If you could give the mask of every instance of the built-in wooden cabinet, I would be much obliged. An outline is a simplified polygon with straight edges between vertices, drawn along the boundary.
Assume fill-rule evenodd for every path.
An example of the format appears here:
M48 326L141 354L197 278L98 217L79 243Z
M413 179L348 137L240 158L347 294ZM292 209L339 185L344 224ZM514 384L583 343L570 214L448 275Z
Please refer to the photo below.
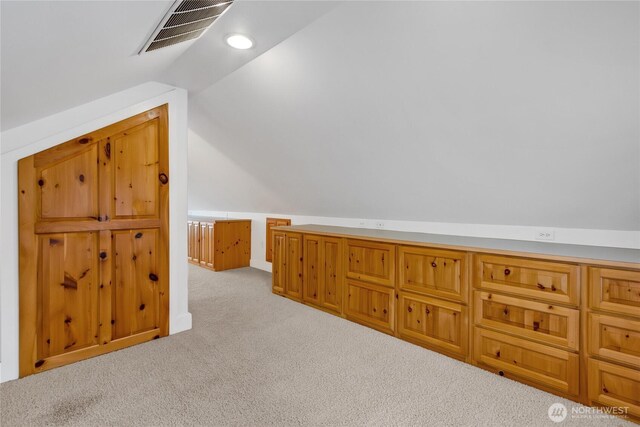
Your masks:
M365 238L361 229L352 233L324 231L321 226L276 227L273 238L273 292L334 313L347 319L472 364L495 373L586 404L628 407L628 415L640 417L640 263L610 262L561 256L474 249L400 240L378 239L375 232Z
M188 261L193 264L216 271L220 271L249 266L251 255L251 220L237 219L197 218L190 218L187 223L188 233Z

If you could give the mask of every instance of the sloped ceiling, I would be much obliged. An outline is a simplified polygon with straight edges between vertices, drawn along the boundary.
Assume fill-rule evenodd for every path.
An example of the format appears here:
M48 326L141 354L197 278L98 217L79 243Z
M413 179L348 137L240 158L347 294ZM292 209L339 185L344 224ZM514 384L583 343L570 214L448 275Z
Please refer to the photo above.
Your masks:
M138 52L174 0L156 1L4 1L0 2L1 14L1 109L0 124L3 131L111 94L148 81L161 81L194 91L208 86L278 43L333 7L333 2L238 1L200 39L179 44L139 56ZM257 39L256 48L243 52L234 50L222 44L223 36L229 32L247 32Z
M190 209L273 212L344 217L640 230L639 4L635 2L350 2L336 8L259 57L192 98L190 153Z

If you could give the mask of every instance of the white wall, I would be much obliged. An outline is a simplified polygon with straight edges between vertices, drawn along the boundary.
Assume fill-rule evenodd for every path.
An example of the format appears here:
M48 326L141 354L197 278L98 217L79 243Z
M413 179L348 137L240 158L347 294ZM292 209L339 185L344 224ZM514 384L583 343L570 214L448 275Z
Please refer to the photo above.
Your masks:
M640 15L638 2L346 2L192 99L190 130L201 139L191 144L190 181L189 209L194 210L269 212L341 218L373 218L434 223L485 224L509 226L543 226L561 229L613 230L631 236L620 240L637 244L640 227Z
M1 320L0 351L2 363L1 382L18 378L18 348L19 340L18 317L18 269L17 160L71 139L163 104L169 103L169 173L171 181L170 192L170 308L170 334L191 329L191 315L188 311L188 301L186 249L187 185L187 94L184 90L161 84L150 82L2 133L1 174L1 200L0 217L2 240L0 251L2 266L0 273L0 316Z

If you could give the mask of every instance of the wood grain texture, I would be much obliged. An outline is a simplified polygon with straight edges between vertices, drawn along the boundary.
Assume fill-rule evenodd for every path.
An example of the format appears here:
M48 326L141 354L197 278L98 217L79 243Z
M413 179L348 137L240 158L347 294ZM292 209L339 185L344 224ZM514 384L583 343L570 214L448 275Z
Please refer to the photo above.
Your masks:
M475 260L474 282L478 288L486 290L504 292L524 297L549 301L576 306L579 304L579 295L578 266L553 262L549 262L513 257L505 257L489 255L476 255Z
M467 302L467 275L466 254L462 252L407 246L398 246L398 272L399 288L407 291L449 299L462 302Z
M27 375L168 333L169 296L168 159L168 119L165 105L31 156L19 162L20 308L20 376Z
M589 268L589 275L590 303L591 308L618 314L640 317L640 271L597 268Z
M347 240L347 244L345 254L345 262L346 278L354 279L391 287L395 287L395 262L396 254L394 245L366 241L354 240Z
M345 280L345 299L344 312L347 318L366 325L389 334L393 334L395 330L395 294L394 290L384 286L371 284L350 279Z
M467 307L460 304L436 298L404 292L400 292L398 303L398 330L400 337L409 339L425 345L429 348L434 348L463 357L467 356L468 326L468 316Z
M571 396L577 396L579 392L579 359L577 354L547 346L523 339L479 328L475 328L474 357L478 362L498 371L503 375L511 374L517 377L522 377Z
M475 311L475 324L481 326L516 335L536 341L540 341L549 344L563 347L577 352L579 348L579 310L568 308L487 292L475 291L474 305Z
M625 364L640 370L640 320L631 320L618 317L589 313L588 320L588 331L589 351L590 355L603 358L613 362Z
M273 243L272 232L272 228L279 226L286 226L291 225L291 219L281 218L272 218L266 217L266 247L265 260L268 262L272 262L273 256L273 248L272 241Z
M591 404L598 405L627 408L629 414L635 417L640 417L640 370L636 370L602 361L593 359L589 359L588 365L589 385L589 398Z

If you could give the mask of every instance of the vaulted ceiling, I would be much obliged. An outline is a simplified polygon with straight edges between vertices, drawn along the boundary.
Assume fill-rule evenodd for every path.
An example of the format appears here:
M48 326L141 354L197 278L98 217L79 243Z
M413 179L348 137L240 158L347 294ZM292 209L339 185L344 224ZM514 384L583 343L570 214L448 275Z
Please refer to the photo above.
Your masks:
M193 91L203 89L258 56L300 29L334 6L332 2L237 1L212 27L202 38L141 55L137 54L172 4L173 0L139 1L4 1L0 3L1 25L1 129L6 130L145 82L155 80L175 84ZM256 48L246 51L235 51L223 44L223 36L229 32L248 32L258 41Z
M640 230L640 4L636 2L541 2L253 1L237 0L202 38L139 56L138 52L173 1L1 1L2 131L153 79L189 89L190 95L190 209L291 213L346 217ZM248 51L234 51L223 43L224 35L235 32L250 34L257 45Z

